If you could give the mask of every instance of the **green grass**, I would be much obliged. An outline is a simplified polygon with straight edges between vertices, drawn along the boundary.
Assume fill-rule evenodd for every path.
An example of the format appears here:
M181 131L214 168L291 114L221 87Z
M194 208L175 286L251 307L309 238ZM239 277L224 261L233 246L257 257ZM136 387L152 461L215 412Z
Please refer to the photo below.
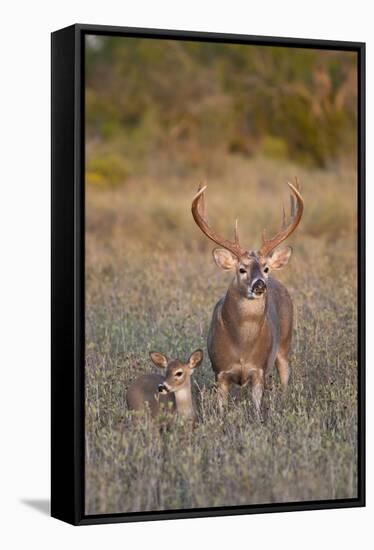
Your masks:
M108 513L345 498L357 496L357 342L355 250L355 178L353 172L306 171L292 165L258 159L244 164L229 160L226 172L209 184L208 207L212 223L222 231L232 231L234 217L239 216L243 244L253 247L259 243L260 231L265 226L276 227L280 217L281 196L285 189L284 182L295 174L301 178L306 204L305 217L293 241L294 255L290 264L279 276L291 293L296 308L292 352L292 376L287 396L281 393L276 372L269 378L264 400L265 422L259 424L247 389L222 415L218 412L212 371L206 351L206 338L213 306L228 286L230 277L218 271L210 255L211 246L194 226L189 209L191 198L197 185L194 178L178 181L173 175L161 181L151 178L127 182L125 187L109 190L87 189L86 355L86 514ZM148 350L155 349L173 357L184 359L198 346L205 350L204 362L194 375L193 390L200 420L192 430L180 420L163 430L145 418L140 423L126 410L125 395L129 384L139 375L153 370L148 358Z

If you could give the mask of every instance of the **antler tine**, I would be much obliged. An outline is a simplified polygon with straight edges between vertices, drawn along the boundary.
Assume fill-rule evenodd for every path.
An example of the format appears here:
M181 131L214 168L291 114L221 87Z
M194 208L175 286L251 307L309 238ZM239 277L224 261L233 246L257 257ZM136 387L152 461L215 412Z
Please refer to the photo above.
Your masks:
M295 197L291 192L290 196L291 206L291 217L292 219L295 215L296 207L296 201ZM299 181L296 175L294 178L294 183L293 187L301 194L301 189Z
M238 259L246 251L240 247L239 241L237 221L235 227L235 239L233 242L226 239L221 236L211 227L209 225L207 218L206 210L205 206L204 195L207 185L201 186L200 184L198 191L192 201L191 210L194 220L203 233L215 243L232 252Z
M239 241L238 224L238 219L236 219L235 222L235 242L238 246L239 245Z
M282 218L282 229L285 229L286 225L286 216L284 203L283 202L282 209L282 213L283 211Z
M292 220L294 216L295 214L296 206L296 202L294 197L291 192L290 197L290 216Z
M265 236L265 232L263 232L262 239L262 245L258 252L258 256L266 256L275 248L292 234L300 222L302 215L304 206L304 202L300 192L299 184L297 179L295 179L295 185L288 183L291 191L291 212L289 224L287 226L285 222L285 214L283 209L283 225L281 231L276 234L273 238L266 240Z
M199 208L201 213L204 218L206 218L206 213L205 196L204 192L202 192L200 201L199 202ZM198 191L201 191L203 188L203 186L206 190L207 186L207 184L203 185L202 181L199 185Z

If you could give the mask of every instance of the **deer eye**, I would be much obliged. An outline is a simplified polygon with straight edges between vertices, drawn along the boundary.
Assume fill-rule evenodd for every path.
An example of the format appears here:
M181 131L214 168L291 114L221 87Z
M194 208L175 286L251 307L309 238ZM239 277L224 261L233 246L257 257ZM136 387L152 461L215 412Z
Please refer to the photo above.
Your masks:
M175 376L179 378L182 376L183 372L184 371L179 371L175 373Z
M268 273L269 271L269 267L265 267L263 271L265 272L263 273Z
M239 269L240 274L241 273L242 274L246 273L246 269L242 267Z

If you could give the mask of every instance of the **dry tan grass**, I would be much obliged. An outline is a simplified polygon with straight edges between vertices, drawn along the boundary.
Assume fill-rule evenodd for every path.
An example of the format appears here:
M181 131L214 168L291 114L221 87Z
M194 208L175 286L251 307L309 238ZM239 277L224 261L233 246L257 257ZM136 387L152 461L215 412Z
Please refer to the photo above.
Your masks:
M126 186L110 190L87 189L86 378L86 513L91 514L344 498L356 497L357 455L356 251L355 247L356 199L356 179L353 170L310 171L288 164L260 159L249 161L229 159L223 163L222 174L209 179L208 206L212 223L223 232L232 232L234 218L238 216L243 243L250 247L258 245L262 227L276 228L280 219L282 193L286 193L285 182L297 174L301 181L306 204L305 217L293 240L294 256L290 265L280 276L289 289L295 304L295 320L292 356L292 379L287 397L281 397L276 374L269 381L270 388L265 395L266 422L257 423L247 392L223 415L218 414L213 386L213 374L207 356L195 375L194 395L198 406L200 422L192 432L180 421L161 433L155 424L134 422L125 405L125 390L138 374L152 370L148 358L150 348L184 359L196 347L206 348L206 337L213 306L226 289L229 277L218 272L210 255L211 246L194 225L189 207L197 185L196 177L180 179L172 175L161 181L151 177L128 181Z

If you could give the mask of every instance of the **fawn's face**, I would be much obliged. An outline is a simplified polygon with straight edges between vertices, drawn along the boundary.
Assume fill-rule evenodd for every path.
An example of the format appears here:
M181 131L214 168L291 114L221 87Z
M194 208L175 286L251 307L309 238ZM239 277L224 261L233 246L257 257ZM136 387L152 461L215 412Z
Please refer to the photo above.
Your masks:
M187 386L194 369L201 364L203 357L203 352L199 349L192 353L187 362L188 363L183 363L178 359L169 360L166 356L157 352L151 352L150 357L153 363L159 368L163 369L165 372L165 378L162 384L159 384L158 389L159 393L164 394L172 392L177 392Z

